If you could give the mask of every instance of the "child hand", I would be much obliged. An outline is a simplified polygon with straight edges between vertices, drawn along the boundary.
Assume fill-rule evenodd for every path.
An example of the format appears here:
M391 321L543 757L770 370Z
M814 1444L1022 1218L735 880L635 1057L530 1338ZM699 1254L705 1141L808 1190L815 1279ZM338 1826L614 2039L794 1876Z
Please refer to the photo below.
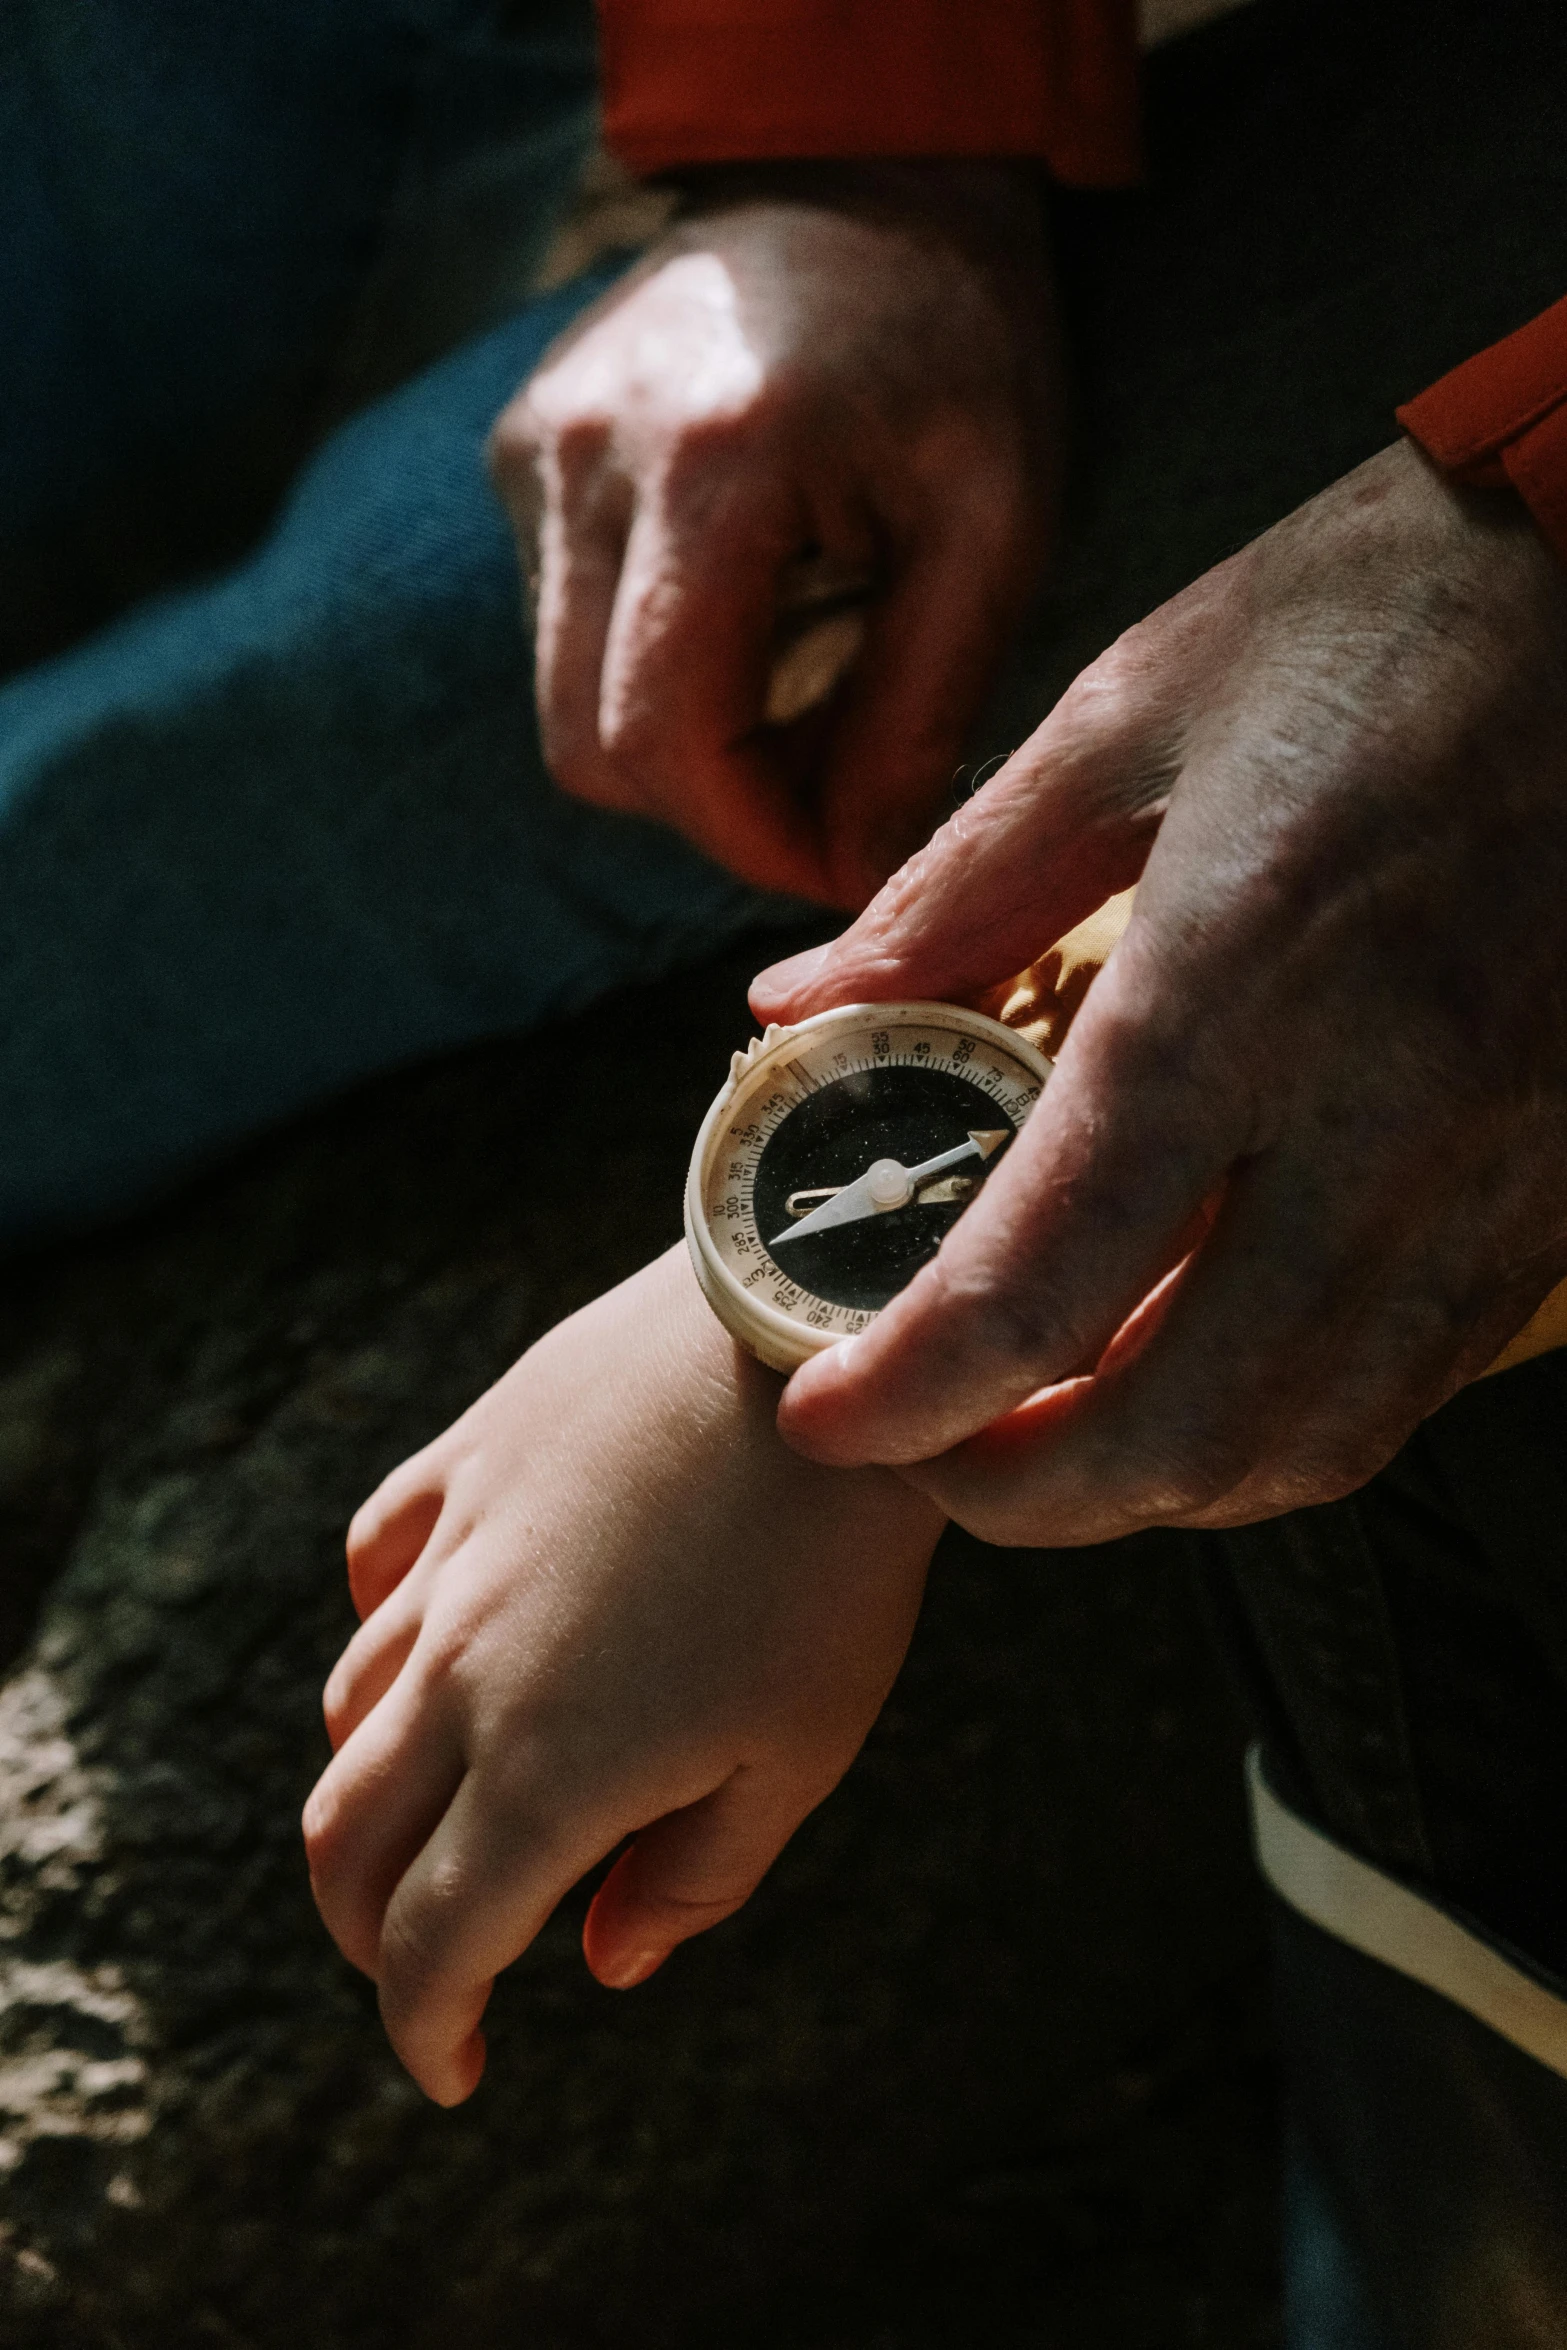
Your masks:
M526 1948L570 1886L626 1837L634 1837L593 1901L583 1944L600 1982L626 1988L649 1977L677 1943L739 1909L795 1828L849 1767L883 1702L908 1646L941 1516L887 1470L823 1470L788 1451L773 1428L779 1382L736 1348L704 1303L680 1248L552 1331L440 1438L391 1475L349 1530L350 1586L363 1623L330 1678L324 1704L335 1753L303 1818L316 1901L342 1951L378 1981L384 2025L399 2056L432 2099L454 2105L472 2092L484 2067L481 2016L496 1973Z

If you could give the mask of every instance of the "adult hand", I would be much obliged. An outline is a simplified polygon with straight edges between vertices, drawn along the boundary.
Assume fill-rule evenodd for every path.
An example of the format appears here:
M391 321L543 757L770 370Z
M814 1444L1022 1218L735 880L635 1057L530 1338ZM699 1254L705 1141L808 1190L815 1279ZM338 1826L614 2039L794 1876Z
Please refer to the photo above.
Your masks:
M1421 1418L1490 1362L1567 1270L1567 579L1510 493L1457 493L1404 443L1382 453L1131 631L1079 680L1038 732L834 946L762 976L752 998L759 1015L786 1020L853 998L958 997L1001 978L1142 872L1130 926L1080 1012L1037 1113L937 1258L863 1336L816 1358L794 1377L779 1416L788 1440L821 1461L896 1464L969 1528L999 1542L1089 1542L1148 1523L1237 1524L1349 1492L1382 1466Z
M537 573L537 697L545 757L576 797L663 820L749 882L857 909L937 820L982 689L1046 550L1060 433L1055 331L1035 176L1020 165L761 166L697 176L689 214L558 343L494 428L493 472ZM815 723L768 725L768 687L780 653L779 621L802 603L865 605L865 638L847 678Z

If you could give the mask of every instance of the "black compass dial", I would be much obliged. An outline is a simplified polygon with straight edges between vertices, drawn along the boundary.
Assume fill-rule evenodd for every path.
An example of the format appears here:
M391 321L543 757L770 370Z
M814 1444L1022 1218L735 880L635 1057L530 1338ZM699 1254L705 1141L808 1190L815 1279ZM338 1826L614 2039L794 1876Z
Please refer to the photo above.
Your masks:
M990 1092L956 1074L904 1065L858 1071L818 1087L786 1116L762 1151L753 1188L756 1228L764 1244L770 1244L814 1204L801 1196L847 1186L879 1160L892 1159L909 1169L963 1143L974 1130L1017 1130ZM870 1311L882 1309L935 1254L945 1235L1008 1147L1010 1138L986 1162L973 1161L926 1187L937 1194L769 1249L774 1263L803 1289L835 1305Z

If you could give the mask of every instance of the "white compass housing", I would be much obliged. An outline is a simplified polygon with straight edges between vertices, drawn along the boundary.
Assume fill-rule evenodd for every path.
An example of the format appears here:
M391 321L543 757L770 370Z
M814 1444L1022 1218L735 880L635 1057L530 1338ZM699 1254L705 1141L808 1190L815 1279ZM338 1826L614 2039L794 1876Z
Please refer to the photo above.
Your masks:
M726 1327L771 1368L790 1372L815 1352L863 1329L936 1250L1030 1113L1053 1069L1049 1059L998 1022L960 1007L930 1002L846 1006L767 1033L732 1059L730 1080L709 1110L696 1141L685 1196L685 1229L701 1288Z

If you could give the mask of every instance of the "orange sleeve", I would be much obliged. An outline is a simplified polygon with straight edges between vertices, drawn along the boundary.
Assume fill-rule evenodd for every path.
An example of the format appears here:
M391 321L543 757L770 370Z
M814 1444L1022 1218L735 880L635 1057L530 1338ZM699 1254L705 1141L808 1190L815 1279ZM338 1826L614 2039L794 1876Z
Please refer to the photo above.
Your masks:
M687 164L785 157L1031 158L1043 162L1066 185L1117 186L1137 178L1140 163L1135 0L598 0L606 140L624 164L642 174Z
M1482 487L1513 486L1525 500L1552 549L1567 562L1567 299L1562 300L1513 334L1469 360L1396 411L1398 420L1436 463L1463 482Z

